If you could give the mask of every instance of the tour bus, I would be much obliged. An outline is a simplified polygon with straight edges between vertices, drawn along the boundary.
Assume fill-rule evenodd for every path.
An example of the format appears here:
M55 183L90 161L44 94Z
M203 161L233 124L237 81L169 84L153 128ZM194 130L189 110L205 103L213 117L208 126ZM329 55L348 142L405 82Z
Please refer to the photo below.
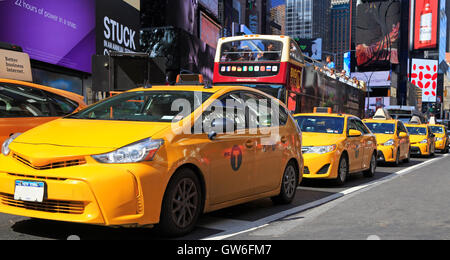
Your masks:
M245 36L228 37L219 39L215 60L213 81L214 85L233 84L238 84L258 89L283 101L293 113L308 113L313 112L314 107L330 107L337 113L346 113L364 118L364 103L365 91L352 84L346 77L325 68L320 64L303 55L297 43L291 37L275 35L243 35Z

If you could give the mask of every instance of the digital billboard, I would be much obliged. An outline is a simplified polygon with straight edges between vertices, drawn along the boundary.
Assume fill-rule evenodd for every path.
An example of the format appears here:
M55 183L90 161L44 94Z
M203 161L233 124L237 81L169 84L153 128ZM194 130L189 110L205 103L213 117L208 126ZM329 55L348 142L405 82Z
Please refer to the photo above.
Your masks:
M91 58L95 53L95 29L96 25L95 16L95 1L91 0L67 0L63 2L59 0L4 0L0 2L0 41L6 42L21 46L24 52L29 54L30 58L36 60L90 73L91 71Z
M389 69L390 64L399 64L398 51L399 45L401 10L401 4L399 0L393 0L389 1L381 1L359 2L357 6L356 47L356 58L359 71L368 71Z
M411 83L418 87L422 90L422 102L436 102L437 98L437 90L438 68L438 60L418 59L413 59L412 62L411 79Z
M438 22L438 0L415 0L415 12L414 35L414 49L421 49L434 48L437 46Z

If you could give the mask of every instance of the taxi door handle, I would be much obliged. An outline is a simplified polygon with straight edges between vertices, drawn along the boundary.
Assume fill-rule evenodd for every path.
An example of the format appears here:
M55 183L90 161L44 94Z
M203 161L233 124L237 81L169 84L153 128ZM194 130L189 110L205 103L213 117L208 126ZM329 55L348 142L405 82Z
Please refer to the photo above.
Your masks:
M245 146L249 149L250 149L254 147L254 141L252 140L248 140L245 142Z

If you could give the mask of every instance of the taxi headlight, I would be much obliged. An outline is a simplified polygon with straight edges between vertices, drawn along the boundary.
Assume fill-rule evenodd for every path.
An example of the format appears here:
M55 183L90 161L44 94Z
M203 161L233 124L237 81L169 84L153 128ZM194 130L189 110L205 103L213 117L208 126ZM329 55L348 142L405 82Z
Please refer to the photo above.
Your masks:
M21 133L17 133L13 135L6 140L5 141L2 145L1 151L3 155L8 156L10 152L9 146L17 137L21 135Z
M389 140L382 145L386 146L390 146L394 145L395 141L392 139Z
M419 143L423 144L427 144L428 142L428 140L426 139L423 140Z
M148 138L129 145L128 145L117 150L109 153L99 155L95 155L91 156L98 162L103 163L115 164L128 163L135 163L145 161L151 161L154 157L157 152L164 142L163 140L153 140Z
M328 146L319 146L305 147L306 149L302 152L305 154L311 153L318 154L322 154L329 153L335 150L336 149L336 145L330 145Z

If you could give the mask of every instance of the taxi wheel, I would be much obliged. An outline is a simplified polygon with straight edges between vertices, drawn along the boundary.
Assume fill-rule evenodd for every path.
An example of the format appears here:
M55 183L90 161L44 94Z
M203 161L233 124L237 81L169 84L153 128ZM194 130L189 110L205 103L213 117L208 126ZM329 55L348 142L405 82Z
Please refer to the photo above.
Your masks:
M163 234L170 237L185 235L193 230L202 210L203 201L202 200L202 193L200 183L196 175L191 169L186 168L181 170L173 177L168 186L164 197L159 227Z
M274 204L287 204L291 203L295 196L298 184L298 171L296 166L294 163L290 162L287 166L282 177L281 190L279 195L271 198Z
M396 159L394 163L395 166L399 166L400 164L400 148L397 150Z
M363 172L363 174L364 176L369 178L374 177L376 170L377 162L376 158L376 154L374 153L372 156L369 169Z
M346 182L349 171L349 166L347 157L344 154L339 161L338 176L335 180L335 184L338 185L342 185Z

